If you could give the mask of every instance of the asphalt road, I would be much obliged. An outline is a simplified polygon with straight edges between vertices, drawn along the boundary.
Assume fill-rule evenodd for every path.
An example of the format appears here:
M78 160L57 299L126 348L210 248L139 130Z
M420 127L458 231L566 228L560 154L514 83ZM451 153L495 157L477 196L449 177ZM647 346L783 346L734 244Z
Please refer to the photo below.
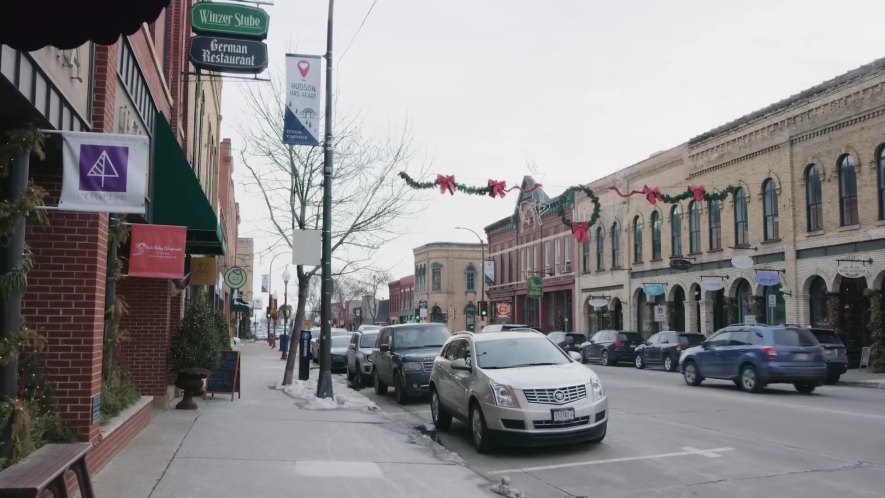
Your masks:
M467 427L455 420L449 432L436 434L443 445L461 456L473 470L492 479L507 475L514 486L530 498L553 497L691 496L696 497L885 497L885 390L839 386L823 386L810 395L798 394L791 385L775 385L758 394L741 393L731 382L707 380L699 388L685 385L680 374L651 369L639 370L629 366L611 367L593 366L606 387L609 398L610 420L606 440L599 445L585 444L539 449L507 449L488 455L477 454L471 445ZM400 407L390 396L376 396L370 387L361 391L399 422L416 427L431 423L428 400L417 400Z

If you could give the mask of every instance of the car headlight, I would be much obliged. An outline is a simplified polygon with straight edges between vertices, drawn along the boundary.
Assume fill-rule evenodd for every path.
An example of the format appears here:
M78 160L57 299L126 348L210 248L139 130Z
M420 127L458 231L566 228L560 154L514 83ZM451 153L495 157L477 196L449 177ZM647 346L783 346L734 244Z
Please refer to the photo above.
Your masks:
M403 370L409 372L422 371L424 370L423 363L419 362L403 362Z
M512 390L509 386L492 382L489 383L494 395L496 406L515 408L519 406L515 396Z
M605 395L605 390L600 379L595 375L591 377L590 388L594 399L602 399Z

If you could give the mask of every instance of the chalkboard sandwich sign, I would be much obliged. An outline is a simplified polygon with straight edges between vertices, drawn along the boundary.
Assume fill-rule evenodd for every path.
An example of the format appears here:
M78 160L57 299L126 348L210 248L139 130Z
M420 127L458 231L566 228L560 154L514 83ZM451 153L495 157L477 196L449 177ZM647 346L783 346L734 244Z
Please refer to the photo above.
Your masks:
M214 398L214 394L230 394L233 402L235 393L241 399L240 365L240 351L222 351L219 367L210 373L207 379L207 383L206 394L211 394Z

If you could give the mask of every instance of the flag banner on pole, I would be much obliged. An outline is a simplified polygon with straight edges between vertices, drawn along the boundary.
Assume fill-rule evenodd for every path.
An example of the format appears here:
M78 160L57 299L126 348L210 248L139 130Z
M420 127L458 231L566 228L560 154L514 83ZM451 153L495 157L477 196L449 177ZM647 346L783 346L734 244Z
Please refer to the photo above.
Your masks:
M186 235L186 227L180 226L133 224L131 228L131 245L128 276L135 277L170 279L182 279L184 275Z
M289 145L300 145L315 146L319 145L320 100L321 96L321 56L311 55L286 54L286 70L287 80L284 124L283 143Z
M268 274L264 274L262 275L261 286L261 292L264 293L268 293L270 288L270 275Z
M65 210L95 212L145 214L145 190L149 158L149 140L146 136L80 132L63 132L63 176L62 189L58 207Z
M484 263L484 276L486 284L495 284L495 262L492 260L485 260Z

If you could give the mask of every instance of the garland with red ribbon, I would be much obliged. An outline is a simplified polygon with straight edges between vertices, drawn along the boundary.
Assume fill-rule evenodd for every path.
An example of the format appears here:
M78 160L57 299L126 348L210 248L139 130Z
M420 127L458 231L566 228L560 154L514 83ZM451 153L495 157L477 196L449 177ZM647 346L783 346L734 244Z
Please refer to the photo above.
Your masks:
M452 196L456 191L472 195L487 195L493 198L504 198L508 192L515 190L519 190L525 193L532 193L543 185L535 184L529 188L523 189L519 186L513 186L508 188L506 182L497 180L489 179L486 186L474 186L458 183L455 179L454 175L447 175L437 174L436 180L432 181L422 182L417 181L412 178L406 172L400 172L399 175L411 188L424 190L439 187L441 195L448 192Z
M714 193L707 192L705 187L701 185L698 186L688 185L686 191L674 196L662 193L658 187L649 187L645 184L641 190L635 190L625 193L621 192L617 187L612 186L609 190L613 190L621 197L627 198L637 194L645 196L648 202L654 206L659 200L669 204L675 204L688 199L692 199L698 202L705 201L720 201L735 193L739 187L730 185L721 191Z

